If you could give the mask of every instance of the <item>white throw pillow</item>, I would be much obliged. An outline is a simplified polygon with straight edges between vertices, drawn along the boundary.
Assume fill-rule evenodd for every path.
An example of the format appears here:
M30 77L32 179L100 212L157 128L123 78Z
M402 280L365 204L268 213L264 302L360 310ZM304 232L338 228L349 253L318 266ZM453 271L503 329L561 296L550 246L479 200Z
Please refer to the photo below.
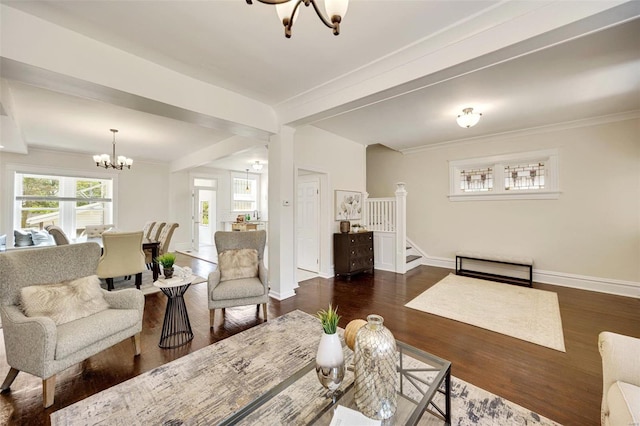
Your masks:
M227 250L221 253L218 257L218 263L222 281L244 278L258 277L258 257L257 250L253 249L235 249L233 250Z
M51 243L50 234L45 230L38 231L36 230L31 230L31 234L32 240L34 245L47 244Z
M21 303L26 316L30 317L45 316L50 318L59 325L95 314L109 308L108 304L104 298L97 274L68 282L56 284L27 286L21 289Z

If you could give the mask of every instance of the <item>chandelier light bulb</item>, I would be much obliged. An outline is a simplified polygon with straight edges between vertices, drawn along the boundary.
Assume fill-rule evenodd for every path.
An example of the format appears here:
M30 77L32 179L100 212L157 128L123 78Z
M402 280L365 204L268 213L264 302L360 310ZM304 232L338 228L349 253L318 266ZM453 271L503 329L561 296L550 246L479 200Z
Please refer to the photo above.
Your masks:
M348 0L325 0L325 9L329 18L333 21L333 17L336 16L342 19L346 14L348 7Z
M316 3L317 0L256 0L262 3L276 6L276 11L285 29L285 38L291 38L292 27L299 15L301 6L312 6L317 15L324 25L333 30L334 35L340 35L340 24L348 8L348 0L325 0L325 9L328 16L326 18ZM253 0L245 0L249 5L253 4Z
M463 113L457 116L457 122L459 126L465 128L469 128L475 126L479 121L482 114L473 112L473 108L469 107L463 109Z

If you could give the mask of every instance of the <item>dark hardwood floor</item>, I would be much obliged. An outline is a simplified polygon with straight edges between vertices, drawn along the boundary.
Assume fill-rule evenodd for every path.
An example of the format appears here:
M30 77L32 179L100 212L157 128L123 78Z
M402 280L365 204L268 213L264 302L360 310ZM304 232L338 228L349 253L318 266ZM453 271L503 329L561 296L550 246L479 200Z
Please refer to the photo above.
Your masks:
M350 320L374 313L382 315L386 325L398 339L451 361L453 375L565 425L598 425L601 395L601 362L597 347L597 334L605 330L640 337L640 300L543 284L534 284L535 288L558 292L567 353L563 353L458 322L406 308L405 304L451 272L447 269L422 266L403 275L377 271L355 277L350 281L318 278L303 282L297 290L297 296L281 301L271 300L269 304L270 319L298 309L311 314L332 304L339 307L340 326L344 328ZM255 306L227 309L225 322L218 316L213 330L209 330L205 283L191 286L185 297L194 334L194 340L181 348L166 351L157 347L167 298L161 293L146 296L142 342L142 355L134 358L131 343L127 340L59 374L57 380L54 405L48 409L42 409L41 380L26 373L19 374L10 392L0 395L0 424L23 425L47 425L52 412L262 322ZM191 267L197 275L205 276L216 267L207 262L178 254L178 265ZM8 370L2 341L0 345L0 375L2 380Z

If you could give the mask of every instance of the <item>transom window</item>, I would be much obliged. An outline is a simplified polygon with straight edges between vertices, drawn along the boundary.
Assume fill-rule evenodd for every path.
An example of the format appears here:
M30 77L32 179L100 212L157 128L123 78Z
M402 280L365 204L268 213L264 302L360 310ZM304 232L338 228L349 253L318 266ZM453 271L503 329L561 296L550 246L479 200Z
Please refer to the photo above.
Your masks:
M49 225L56 225L61 227L68 236L74 238L80 235L87 225L101 225L113 222L112 180L84 177L61 176L15 172L14 228L19 229L42 229Z
M529 199L551 199L559 197L557 154L556 150L548 150L504 155L463 160L450 161L450 192L449 197L451 201L472 200L490 200L510 198Z
M468 169L460 171L460 190L466 193L471 192L476 192L491 191L493 188L493 172L491 167L485 167L487 168L472 169Z

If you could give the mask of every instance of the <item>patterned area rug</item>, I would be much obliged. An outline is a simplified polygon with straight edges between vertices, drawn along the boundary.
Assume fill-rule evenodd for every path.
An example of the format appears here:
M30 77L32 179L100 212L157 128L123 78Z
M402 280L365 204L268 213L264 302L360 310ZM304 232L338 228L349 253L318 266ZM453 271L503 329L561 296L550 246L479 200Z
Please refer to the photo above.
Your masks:
M451 274L406 304L407 307L473 325L563 352L566 352L557 294L553 292L461 276Z
M156 293L162 291L157 287L153 286L153 278L152 271L147 270L142 273L142 282L140 290L146 295ZM114 279L114 291L129 288L135 288L135 276L132 276L130 280L125 280L124 277L119 277ZM206 281L204 277L197 276L191 285L201 283ZM101 284L102 288L107 289L107 285L105 281L101 279Z
M91 424L118 425L189 425L218 423L288 377L314 359L322 328L315 317L299 311L294 311L209 346L103 391L51 414L51 425ZM551 421L506 400L453 377L452 392L452 425L557 425ZM294 425L306 423L312 414L327 404L324 391L313 370L297 383L298 387L291 387L261 408L260 419L246 418L244 424ZM424 424L443 424L440 420L426 413L422 420ZM344 351L348 364L353 354L343 343ZM353 374L348 371L343 386L353 380Z

